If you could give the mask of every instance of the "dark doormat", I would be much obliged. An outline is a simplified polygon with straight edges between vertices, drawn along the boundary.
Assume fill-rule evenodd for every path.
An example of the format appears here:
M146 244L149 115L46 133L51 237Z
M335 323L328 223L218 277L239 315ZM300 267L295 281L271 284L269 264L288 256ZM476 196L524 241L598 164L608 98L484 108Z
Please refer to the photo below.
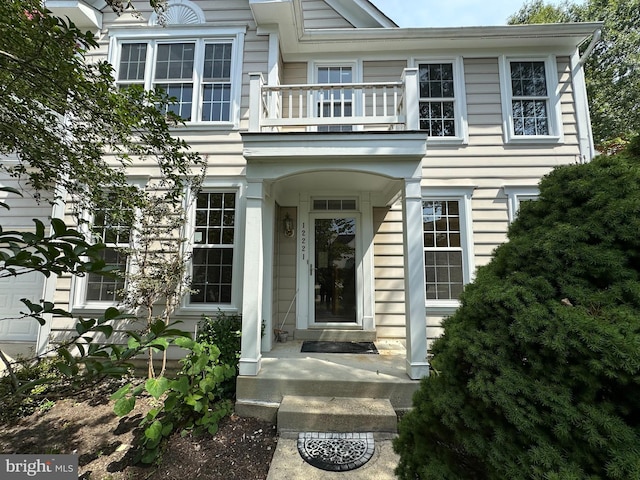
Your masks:
M308 353L337 353L360 354L378 354L378 350L373 342L340 342L318 341L304 341L302 345L301 352Z

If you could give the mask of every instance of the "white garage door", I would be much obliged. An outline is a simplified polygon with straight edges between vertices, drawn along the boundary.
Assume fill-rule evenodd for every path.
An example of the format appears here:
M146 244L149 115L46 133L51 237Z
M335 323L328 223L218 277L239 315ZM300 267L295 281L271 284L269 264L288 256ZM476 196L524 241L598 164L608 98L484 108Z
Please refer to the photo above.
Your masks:
M39 302L43 295L44 275L35 272L29 274L0 279L0 341L32 342L36 341L39 327L38 321L32 319L6 320L4 319L20 317L20 312L27 310L26 306L19 300L26 298L33 302Z

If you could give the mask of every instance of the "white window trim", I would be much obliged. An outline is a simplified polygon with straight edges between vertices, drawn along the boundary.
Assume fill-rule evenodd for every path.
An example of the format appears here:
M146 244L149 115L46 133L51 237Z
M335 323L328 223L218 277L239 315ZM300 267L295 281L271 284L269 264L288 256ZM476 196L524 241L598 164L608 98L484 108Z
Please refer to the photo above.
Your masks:
M509 224L513 222L517 217L521 201L523 197L539 197L539 190L537 186L504 186L503 190L507 198L508 216Z
M464 60L460 55L455 57L416 57L411 59L410 65L415 68L419 68L420 64L450 63L453 65L454 85L454 110L456 135L449 137L437 137L429 136L427 139L427 145L468 144L469 140L468 125L468 118L466 100L466 92L464 72Z
M511 56L501 55L499 59L499 71L503 118L504 143L564 143L564 137L562 125L562 118L557 63L555 55L541 56ZM513 122L512 103L511 70L510 66L511 62L520 62L535 61L544 62L548 99L549 135L515 135Z
M80 311L84 313L103 313L106 308L121 305L118 301L105 301L87 300L86 296L87 288L88 274L83 276L73 275L71 284L69 312L74 313ZM90 242L93 240L89 225L93 221L94 213L86 211L81 213L81 218L84 222L77 230L84 235L86 240ZM145 188L149 181L149 176L129 177L129 184L141 189ZM134 246L135 238L135 227L132 232L129 244ZM130 259L127 259L126 272L131 272L132 266ZM125 283L125 289L128 288Z
M472 210L472 196L476 186L458 187L446 187L422 186L422 201L439 201L454 200L459 202L460 231L463 266L463 284L466 285L474 280L475 272L474 249L473 233ZM445 300L425 299L428 314L449 314L454 312L461 304L459 300Z
M153 80L148 72L152 72L155 55L155 46L159 43L180 43L195 42L201 46L198 50L202 55L205 42L232 42L231 89L231 95L230 118L228 122L215 122L192 120L184 123L189 127L201 127L225 129L238 129L240 122L240 113L242 82L242 73L244 42L247 27L185 27L161 26L134 30L121 28L110 29L110 39L108 60L114 68L115 78L117 78L121 52L121 44L126 43L149 43L149 49L147 55L145 69L145 88L150 90ZM202 83L201 72L197 67L194 76L194 85L198 85L198 92ZM196 119L200 116L202 104L200 99L196 108Z
M244 246L244 226L245 196L246 187L243 181L230 182L211 178L205 180L198 193L236 193L235 229L233 249L232 290L230 303L207 303L203 302L191 303L189 294L184 295L178 313L197 314L209 312L214 313L218 311L226 313L237 313L241 311L242 297ZM194 246L196 201L192 197L194 192L188 192L185 201L188 208L187 224L185 226L185 236L187 240L183 246L184 252L190 255L193 251ZM190 260L186 270L191 276L192 268L192 263Z

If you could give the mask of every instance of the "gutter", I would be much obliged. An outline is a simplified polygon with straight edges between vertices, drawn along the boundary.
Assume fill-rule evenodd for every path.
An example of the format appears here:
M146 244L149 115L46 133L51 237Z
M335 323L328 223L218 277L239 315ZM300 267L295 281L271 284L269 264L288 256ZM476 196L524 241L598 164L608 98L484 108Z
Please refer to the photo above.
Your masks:
M595 30L595 32L590 43L587 48L578 61L578 65L584 65L584 64L590 55L597 43L601 40L602 36L602 29Z

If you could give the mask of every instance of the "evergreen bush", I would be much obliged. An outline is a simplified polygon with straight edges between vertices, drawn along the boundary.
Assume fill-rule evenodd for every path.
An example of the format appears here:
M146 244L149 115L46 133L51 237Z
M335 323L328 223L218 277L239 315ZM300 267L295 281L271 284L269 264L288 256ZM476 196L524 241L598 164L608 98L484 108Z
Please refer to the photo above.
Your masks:
M492 262L478 269L476 280L464 290L460 309L444 322L444 335L433 344L432 376L424 379L414 399L414 409L402 419L394 446L400 457L397 473L400 479L640 479L640 141L636 137L626 151L614 156L600 156L587 164L558 167L540 182L540 200L523 203L518 218L509 229L509 241L496 249Z

